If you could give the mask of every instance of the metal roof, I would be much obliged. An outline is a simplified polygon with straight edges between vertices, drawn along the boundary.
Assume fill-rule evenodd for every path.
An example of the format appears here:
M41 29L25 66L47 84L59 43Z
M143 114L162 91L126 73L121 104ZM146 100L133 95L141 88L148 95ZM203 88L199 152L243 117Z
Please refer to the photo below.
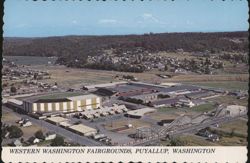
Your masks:
M87 133L91 132L95 132L98 130L95 129L82 124L77 124L79 125L75 125L68 127L71 129L84 134Z
M140 117L144 115L145 114L150 113L156 111L156 109L148 108L141 108L143 109L131 110L133 111L128 111L127 114L131 116L140 116Z

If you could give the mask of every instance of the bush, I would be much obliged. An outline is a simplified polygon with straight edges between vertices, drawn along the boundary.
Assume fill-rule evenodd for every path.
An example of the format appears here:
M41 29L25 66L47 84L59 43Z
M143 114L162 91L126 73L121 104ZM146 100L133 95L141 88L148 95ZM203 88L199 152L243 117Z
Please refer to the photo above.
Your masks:
M9 137L12 138L18 138L22 136L23 134L23 132L19 127L15 126L11 126L7 128L7 132L8 130L10 132Z
M35 135L36 138L44 140L45 138L45 136L44 136L42 131L40 130L36 132Z
M16 93L17 91L16 87L15 86L11 86L10 91L12 93Z
M170 141L170 145L173 146L183 146L187 145L187 142L182 140L179 138L172 138Z
M64 138L60 136L57 135L55 139L52 140L51 146L63 146L64 144Z

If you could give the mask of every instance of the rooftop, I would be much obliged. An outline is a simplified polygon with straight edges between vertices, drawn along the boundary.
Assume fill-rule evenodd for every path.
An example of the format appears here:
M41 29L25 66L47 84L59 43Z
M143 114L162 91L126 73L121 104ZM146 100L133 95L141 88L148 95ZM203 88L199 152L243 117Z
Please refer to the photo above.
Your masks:
M151 103L154 105L160 105L165 104L169 104L169 105L177 103L179 100L179 98L168 98L166 99L154 101Z
M68 121L68 119L61 117L51 117L49 118L46 119L52 122L57 123L58 123L66 121Z
M21 100L35 103L50 102L66 102L83 98L92 97L96 96L97 95L87 93L79 92L58 92L54 93L40 95L32 96L24 98Z
M139 109L130 111L127 112L128 115L141 117L142 116L148 113L150 113L156 111L156 109L148 108L141 108L143 109Z
M7 102L13 103L17 105L22 105L23 103L24 102L16 99L8 99Z
M76 125L70 126L69 128L76 131L84 134L87 133L92 132L96 132L96 129L92 128L82 124L78 124Z

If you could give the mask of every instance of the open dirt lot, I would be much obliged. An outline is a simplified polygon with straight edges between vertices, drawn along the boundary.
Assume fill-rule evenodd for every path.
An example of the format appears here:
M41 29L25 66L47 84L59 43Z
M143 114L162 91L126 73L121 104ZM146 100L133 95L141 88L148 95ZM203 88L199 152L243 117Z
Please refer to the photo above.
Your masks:
M121 72L101 70L85 69L67 68L69 67L54 65L56 66L37 65L33 65L28 68L39 70L46 71L51 74L51 78L42 80L42 81L47 82L53 84L56 82L60 85L65 87L78 88L84 85L88 85L106 83L120 81L117 77L117 79L113 78L117 75L121 77L120 78L124 75L132 75L140 80L140 81L145 82L151 83L172 82L212 82L210 81L218 82L233 81L248 82L248 74L233 74L211 75L199 75L195 74L177 75L176 74L171 78L167 79L163 79L155 75L161 72L154 70L142 73ZM172 74L167 72L165 73Z
M14 114L10 112L7 112L3 110L2 113L2 118L1 119L2 123L13 124L17 124L15 122L21 118L19 117Z
M151 119L154 119L158 121L170 119L174 119L179 115L173 114L168 114L157 112L158 113L154 113L149 116Z
M121 81L118 79L113 78L117 75L121 77L124 75L132 75L139 79L141 81L146 81L151 83L158 82L159 82L161 78L156 76L155 72L135 73L122 72L110 71L103 70L83 69L70 68L63 66L49 66L40 65L36 66L30 66L31 69L46 71L51 74L51 78L42 80L42 81L53 84L56 82L60 85L65 87L78 88L84 85L89 85L107 83L118 81Z
M121 133L125 133L127 134L134 133L136 130L136 128L145 126L149 127L150 125L149 123L141 121L142 120L136 119L130 119L129 121L127 120L117 120L119 121L112 122L112 126L111 127L111 123L106 123L104 127L108 130L110 130L123 127L127 125L129 123L130 125L131 123L133 127L122 131L118 131Z
M24 139L27 139L31 137L31 136L35 136L34 135L38 130L42 130L44 134L46 133L45 129L40 126L38 126L34 124L32 126L26 127L21 127L22 131L23 131L23 135Z
M34 124L31 125L33 126L25 127L20 127L20 125L16 123L16 121L21 119L21 117L19 117L15 114L12 112L8 112L4 110L3 109L2 116L2 123L6 123L6 124L19 126L23 132L23 136L22 136L25 140L32 136L34 136L34 133L39 130L42 130L45 134L46 130L46 129Z

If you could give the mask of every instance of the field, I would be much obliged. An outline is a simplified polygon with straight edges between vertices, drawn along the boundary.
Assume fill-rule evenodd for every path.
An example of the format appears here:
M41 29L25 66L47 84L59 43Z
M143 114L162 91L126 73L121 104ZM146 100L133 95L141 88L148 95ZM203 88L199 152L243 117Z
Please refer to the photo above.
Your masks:
M134 133L136 130L136 128L146 126L150 126L150 124L146 122L144 122L140 120L136 119L130 119L129 121L127 120L120 120L112 122L106 123L104 127L108 130L111 130L119 128L124 127L128 124L132 124L133 127L119 132L122 133Z
M2 123L6 123L6 124L19 126L20 125L16 123L16 121L21 119L21 117L18 117L15 113L11 112L6 112L8 111L3 110L2 117ZM22 136L25 140L32 136L34 136L34 133L39 130L41 130L45 133L46 132L45 128L42 128L42 127L35 124L32 124L32 126L26 127L20 127L23 132L23 136Z
M192 107L193 108L190 108L192 111L203 112L211 111L212 110L215 108L214 104L210 103L205 103L207 104L204 104Z
M234 137L222 137L218 143L219 145L226 146L247 146L247 138L245 138L233 136Z
M247 124L247 120L242 118L231 122L230 122L220 125L219 128L211 128L212 132L213 132L217 133L220 137L220 140L217 142L216 143L220 145L229 146L238 146L247 145L247 133L248 128Z
M165 112L169 113L170 112L171 113L176 111L177 109L178 108L170 107L161 107L157 109L159 113L160 112Z
M234 130L234 132L244 135L245 134L247 134L248 128L247 124L247 120L239 119L239 120L231 122L229 122L220 126L219 129L222 129L223 131L232 132L230 131Z
M234 104L238 105L247 106L248 104L248 98L242 99L237 99L237 97L233 96L222 96L218 97L209 99L209 101L217 102L221 104L223 103L225 104L234 105Z
M214 81L210 82L185 82L185 83L194 85L203 86L207 87L220 88L228 90L248 90L248 82L238 81L221 81L215 82L217 81Z
M2 112L2 116L1 119L2 123L13 124L15 124L15 121L19 120L21 118L19 117L14 114L10 112L7 112L3 110Z
M38 130L42 130L44 134L46 133L45 129L40 126L34 124L31 126L27 127L23 127L21 128L23 132L23 136L25 139L25 140L31 137L31 136L35 136L34 135Z
M167 114L169 113L164 113L159 112L151 114L148 116L152 119L159 121L169 119L175 119L178 115L171 113Z
M216 82L235 81L248 82L249 75L247 74L230 74L212 75L192 75L186 74L188 75L177 75L171 78L167 79L165 79L165 82L169 81L170 82L193 82L191 83L200 82Z
M188 146L216 146L217 144L210 141L204 139L204 138L194 135L180 135L182 136L178 136L177 139L184 143L183 145ZM164 146L169 145L170 141L168 140L166 141L161 141L161 144Z
M81 68L81 69L65 67L66 66L53 65L49 66L43 65L31 65L27 67L32 69L46 71L51 74L51 78L42 80L44 82L53 84L57 82L59 86L69 88L77 88L88 85L107 83L123 80L122 77L124 75L132 75L138 79L143 82L154 83L154 84L158 83L167 82L185 82L189 84L197 84L197 85L213 87L231 89L247 89L248 87L247 82L248 84L248 80L249 74L232 74L210 75L204 75L190 74L180 75L174 74L170 72L161 72L157 70L153 70L142 73L122 72L101 70L87 69ZM155 74L166 74L175 75L171 78L163 79ZM119 78L115 78L118 74Z
M50 64L54 64L57 59L57 57L46 57L30 56L5 56L3 57L12 62L13 62L18 65L47 65L50 61Z

